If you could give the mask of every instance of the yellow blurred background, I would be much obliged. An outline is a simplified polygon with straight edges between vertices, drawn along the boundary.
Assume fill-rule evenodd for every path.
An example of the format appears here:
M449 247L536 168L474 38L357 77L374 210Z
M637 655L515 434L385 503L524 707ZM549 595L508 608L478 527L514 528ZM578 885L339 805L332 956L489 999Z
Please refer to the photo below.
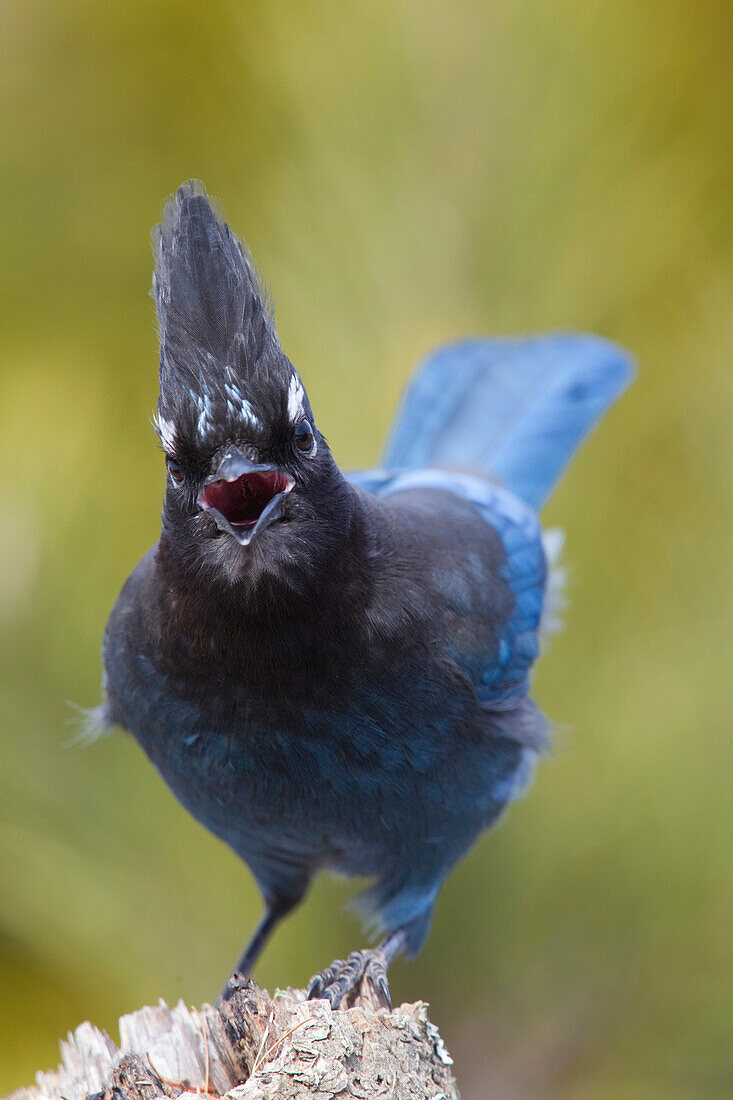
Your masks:
M87 1017L115 1034L116 1017L160 996L194 1003L214 996L259 915L259 899L247 870L179 808L130 738L118 733L87 748L70 746L77 719L71 705L99 701L100 647L106 616L127 573L157 536L164 466L148 421L158 386L148 236L166 197L185 177L200 176L249 245L274 294L281 340L306 381L320 423L345 467L376 462L400 391L414 362L436 343L463 336L573 328L603 333L636 353L640 377L576 460L545 512L547 522L566 527L571 596L564 631L540 665L534 694L561 731L530 795L459 866L438 901L432 937L416 962L393 968L395 999L426 999L454 1057L464 1100L713 1097L733 1096L733 910L731 774L733 559L732 397L733 9L728 1L475 0L168 3L6 2L0 8L0 648L0 1093L57 1062L57 1038ZM354 887L324 878L269 948L255 976L267 986L301 985L330 959L363 943L359 927L340 907Z

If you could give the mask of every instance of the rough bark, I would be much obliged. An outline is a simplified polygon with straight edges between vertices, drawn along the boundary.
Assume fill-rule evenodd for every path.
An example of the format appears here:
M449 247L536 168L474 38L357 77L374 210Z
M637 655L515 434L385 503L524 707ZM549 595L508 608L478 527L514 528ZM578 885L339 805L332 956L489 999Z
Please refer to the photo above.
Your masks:
M306 1001L302 991L277 992L273 998L251 981L232 980L225 996L214 1006L205 1003L200 1009L189 1009L181 1002L171 1010L162 1000L158 1007L145 1007L119 1020L120 1046L88 1022L82 1024L61 1045L62 1063L55 1072L38 1072L36 1087L18 1090L9 1100L152 1100L193 1100L202 1094L234 1100L295 1100L341 1098L412 1100L460 1100L450 1067L452 1061L423 1003L405 1004L392 1011L376 1007L366 990L345 1010L333 1011L325 1000Z

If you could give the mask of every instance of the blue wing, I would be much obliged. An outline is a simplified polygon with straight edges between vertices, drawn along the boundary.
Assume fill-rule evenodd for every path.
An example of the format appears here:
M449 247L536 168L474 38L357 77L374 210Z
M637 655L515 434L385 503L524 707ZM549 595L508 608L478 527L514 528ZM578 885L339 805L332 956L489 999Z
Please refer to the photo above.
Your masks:
M546 577L546 565L539 520L535 512L508 490L483 478L435 469L391 472L382 470L361 471L348 475L350 482L384 499L395 493L414 488L435 488L447 490L471 501L500 536L506 553L506 559L502 574L515 598L514 612L501 631L496 652L487 653L484 662L462 662L459 654L455 657L472 680L480 701L492 709L512 708L528 692L530 668L538 653L538 638Z

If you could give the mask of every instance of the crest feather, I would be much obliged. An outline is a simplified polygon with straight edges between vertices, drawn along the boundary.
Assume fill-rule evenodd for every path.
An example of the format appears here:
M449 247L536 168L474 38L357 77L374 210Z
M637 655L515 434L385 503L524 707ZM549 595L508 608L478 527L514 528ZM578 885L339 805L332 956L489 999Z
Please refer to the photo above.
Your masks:
M208 451L231 438L258 439L282 422L291 423L310 408L299 376L280 347L266 298L247 250L212 205L201 182L191 181L183 184L167 204L162 222L153 233L155 264L153 286L160 331L160 389L155 426L167 454L174 455L202 447Z
M153 288L160 327L161 347L166 362L186 367L193 346L198 354L191 366L198 369L200 356L204 361L211 357L224 363L230 357L236 343L240 355L255 361L272 321L249 254L212 207L203 185L197 181L189 181L181 186L165 208L163 220L153 233L155 264Z

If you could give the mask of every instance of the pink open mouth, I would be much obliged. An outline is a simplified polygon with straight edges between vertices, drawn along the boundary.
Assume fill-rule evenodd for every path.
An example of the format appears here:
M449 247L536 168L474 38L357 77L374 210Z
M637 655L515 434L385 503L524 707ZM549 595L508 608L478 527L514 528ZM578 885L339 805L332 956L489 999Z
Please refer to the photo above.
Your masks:
M255 527L261 517L272 501L290 491L295 483L289 474L271 468L270 470L249 470L231 482L224 479L211 482L204 487L199 499L201 506L208 510L214 510L236 531L244 531Z

